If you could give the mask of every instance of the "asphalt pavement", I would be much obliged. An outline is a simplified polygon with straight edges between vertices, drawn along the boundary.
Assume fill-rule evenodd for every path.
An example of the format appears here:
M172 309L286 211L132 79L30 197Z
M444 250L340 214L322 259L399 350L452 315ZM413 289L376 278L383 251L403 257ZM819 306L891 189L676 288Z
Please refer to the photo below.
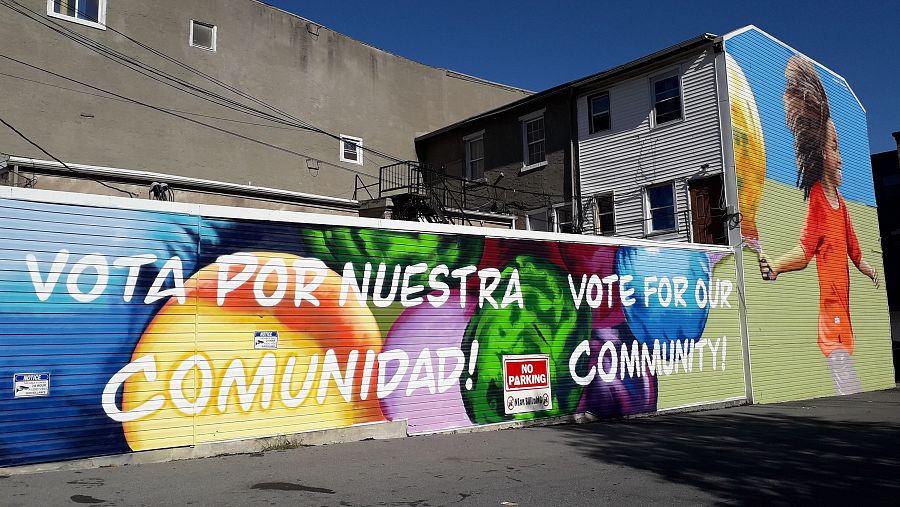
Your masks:
M694 505L723 504L897 504L900 500L900 389L773 405L758 405L634 419L463 434L433 435L393 440L368 441L173 462L0 477L0 505L191 505L430 506L534 506L624 504Z

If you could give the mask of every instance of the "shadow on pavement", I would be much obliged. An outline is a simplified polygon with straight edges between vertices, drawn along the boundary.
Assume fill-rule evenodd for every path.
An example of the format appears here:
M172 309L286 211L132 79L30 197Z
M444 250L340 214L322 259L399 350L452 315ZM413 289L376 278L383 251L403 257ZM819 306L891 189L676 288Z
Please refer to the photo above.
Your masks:
M559 428L575 437L571 440L578 450L599 461L655 472L664 481L678 482L701 489L717 496L725 503L841 503L858 504L862 501L879 501L886 504L900 503L900 421L893 415L881 422L836 420L803 413L812 411L800 406L776 410L761 405L722 411L595 423Z

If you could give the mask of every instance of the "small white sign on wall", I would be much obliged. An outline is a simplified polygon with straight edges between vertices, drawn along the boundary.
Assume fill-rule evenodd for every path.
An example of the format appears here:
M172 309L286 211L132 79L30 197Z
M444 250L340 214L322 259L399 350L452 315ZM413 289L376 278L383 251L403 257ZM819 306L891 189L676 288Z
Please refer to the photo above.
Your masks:
M14 398L41 397L49 396L50 384L50 373L18 373L14 375Z
M278 331L255 331L254 336L254 349L259 350L276 350L278 347Z

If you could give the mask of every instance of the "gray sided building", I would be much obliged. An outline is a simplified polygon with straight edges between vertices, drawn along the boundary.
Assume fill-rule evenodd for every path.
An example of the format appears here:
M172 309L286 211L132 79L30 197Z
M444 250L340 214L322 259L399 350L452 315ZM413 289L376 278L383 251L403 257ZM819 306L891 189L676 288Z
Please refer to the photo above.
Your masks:
M882 375L889 362L887 296L881 282L883 270L865 110L845 78L756 27L748 26L720 36L704 34L625 65L555 87L416 139L420 161L458 177L470 187L487 186L496 205L516 213L519 228L732 246L736 269L724 268L714 257L698 263L698 272L712 280L734 277L747 313L742 334L744 352L754 350L770 359L754 360L752 382L745 368L745 385L753 385L747 397L757 401L782 401L803 393L812 397L861 391L858 379L878 370ZM617 274L634 262L628 249L616 252ZM794 372L789 366L802 358L827 367ZM680 261L658 259L661 272L674 270ZM839 361L852 358L846 376Z
M723 158L715 67L716 36L704 34L630 63L561 85L422 136L415 140L420 161L466 181L471 194L480 191L484 201L476 205L517 215L516 228L524 229L666 239L728 244L724 227Z
M0 59L1 117L66 165L69 170L4 126L0 131L0 152L12 155L7 183L46 189L118 195L118 191L101 185L96 179L145 199L156 181L155 195L180 201L356 214L358 203L352 197L358 181L367 184L377 181L379 167L416 157L412 140L424 132L526 96L529 92L418 63L378 49L300 17L253 0L115 1L4 0L0 6L0 31L6 35Z

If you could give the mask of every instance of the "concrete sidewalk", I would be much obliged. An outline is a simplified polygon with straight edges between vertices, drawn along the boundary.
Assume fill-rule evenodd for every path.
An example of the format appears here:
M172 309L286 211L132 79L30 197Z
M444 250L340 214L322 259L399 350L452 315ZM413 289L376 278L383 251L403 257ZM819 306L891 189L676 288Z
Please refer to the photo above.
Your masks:
M467 434L427 436L385 441L370 441L186 461L15 476L0 478L0 504L5 505L330 505L341 506L374 505L432 506L437 505L515 505L526 506L624 504L808 503L895 504L900 500L900 389L774 405L759 405L637 419Z

